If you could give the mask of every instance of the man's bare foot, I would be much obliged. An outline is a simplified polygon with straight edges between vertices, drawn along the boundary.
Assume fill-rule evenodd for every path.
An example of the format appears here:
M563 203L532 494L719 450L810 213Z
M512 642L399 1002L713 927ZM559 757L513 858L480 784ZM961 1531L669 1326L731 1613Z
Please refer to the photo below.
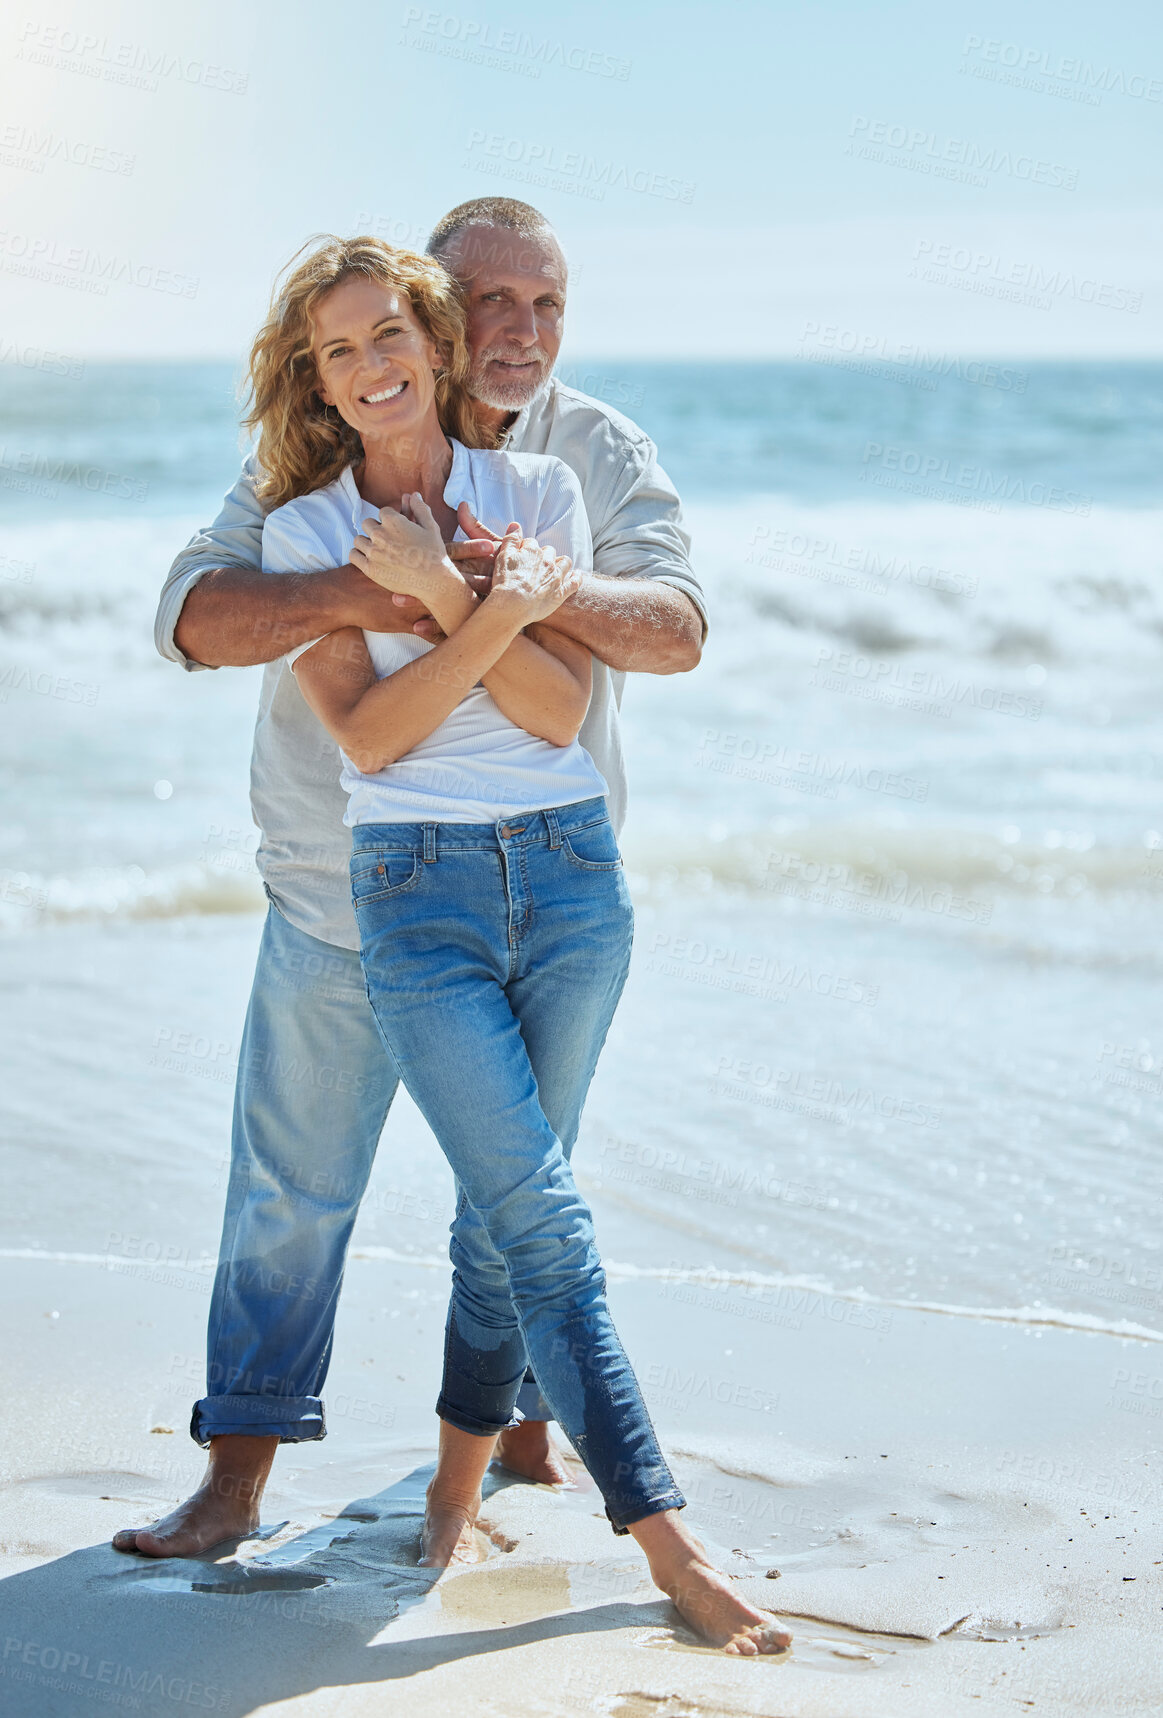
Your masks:
M750 1605L735 1592L730 1581L714 1568L701 1544L680 1522L677 1511L667 1510L630 1525L629 1529L647 1556L652 1576L658 1586L668 1594L684 1621L710 1644L738 1656L754 1656L779 1653L789 1648L792 1636L776 1623L772 1614Z
M207 1473L198 1489L172 1512L148 1528L124 1529L115 1534L111 1543L115 1550L158 1558L195 1556L226 1540L244 1538L258 1530L261 1497L279 1441L277 1437L232 1435L212 1439Z
M537 1482L576 1489L556 1447L550 1438L546 1421L527 1420L501 1433L497 1444L494 1460L510 1471Z

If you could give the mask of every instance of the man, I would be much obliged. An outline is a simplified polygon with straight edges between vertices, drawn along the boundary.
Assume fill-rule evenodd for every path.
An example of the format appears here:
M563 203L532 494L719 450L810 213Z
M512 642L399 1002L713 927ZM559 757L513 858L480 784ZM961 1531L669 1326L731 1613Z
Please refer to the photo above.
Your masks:
M276 1446L324 1436L322 1391L348 1242L398 1079L376 1030L364 988L347 878L349 848L336 747L311 714L282 658L295 646L343 626L431 634L432 623L412 601L391 595L352 565L310 575L273 577L261 571L262 516L251 459L216 520L179 555L163 588L155 629L158 649L187 669L266 663L252 759L252 807L263 836L257 858L270 903L239 1060L230 1181L208 1333L208 1394L194 1407L191 1434L211 1452L200 1488L161 1523L116 1534L115 1547L154 1556L190 1555L253 1530ZM570 465L581 482L594 541L594 571L552 621L594 652L594 691L580 737L605 777L615 826L625 811L625 776L617 728L624 671L667 673L689 670L699 659L706 621L676 494L644 433L610 408L559 384L551 375L562 338L567 272L562 249L543 215L519 201L485 198L461 205L438 223L428 247L461 282L467 303L472 392L505 447L555 455ZM518 1404L526 1418L501 1438L497 1457L516 1472L552 1483L566 1478L548 1436L547 1411L530 1379ZM495 521L477 522L464 507L460 522L471 540L453 550L463 567L491 565ZM475 1214L460 1200L453 1247L472 1254ZM371 560L388 555L372 523L363 553Z

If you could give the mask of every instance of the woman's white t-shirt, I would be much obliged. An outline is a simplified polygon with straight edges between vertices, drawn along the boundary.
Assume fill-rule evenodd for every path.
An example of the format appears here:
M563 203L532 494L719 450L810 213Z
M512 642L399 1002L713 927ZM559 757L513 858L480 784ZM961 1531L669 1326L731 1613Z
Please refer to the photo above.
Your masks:
M427 822L491 823L511 814L573 803L607 793L607 783L579 741L560 748L530 734L506 717L479 682L435 730L407 754L374 775L364 775L342 754L341 782L349 797L344 823ZM552 456L469 449L452 440L453 464L443 497L451 508L467 500L477 518L498 532L515 519L526 533L588 571L592 566L592 545L580 487L570 468ZM329 485L273 510L264 523L263 571L300 572L346 564L364 521L380 511L360 496L350 467ZM384 678L435 648L414 634L363 631L377 677ZM310 644L289 653L292 663Z

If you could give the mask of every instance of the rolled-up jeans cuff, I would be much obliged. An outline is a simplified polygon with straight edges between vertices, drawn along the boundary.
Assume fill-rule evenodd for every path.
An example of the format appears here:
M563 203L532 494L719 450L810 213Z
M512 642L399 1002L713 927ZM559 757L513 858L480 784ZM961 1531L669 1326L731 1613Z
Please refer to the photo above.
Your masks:
M522 1383L515 1406L523 1419L548 1422L554 1419L553 1411L545 1401L536 1380L525 1379Z
M686 1499L675 1487L656 1499L631 1507L615 1516L607 1504L606 1511L614 1533L623 1536L627 1534L630 1526L652 1515L671 1509L681 1509L686 1507Z
M321 1440L326 1434L323 1400L313 1397L276 1397L253 1394L224 1394L201 1399L194 1404L190 1429L193 1440L205 1448L212 1437L230 1435L278 1436L282 1444Z
M472 1435L494 1437L520 1423L519 1417L515 1413L501 1423L486 1421L467 1413L450 1403L442 1393L436 1405L437 1417L458 1429Z

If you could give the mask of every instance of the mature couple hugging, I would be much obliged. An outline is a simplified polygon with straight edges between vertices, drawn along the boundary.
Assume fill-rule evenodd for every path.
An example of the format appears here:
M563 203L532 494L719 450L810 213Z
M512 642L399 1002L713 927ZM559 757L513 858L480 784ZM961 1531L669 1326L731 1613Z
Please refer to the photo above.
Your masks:
M438 1462L428 1493L420 1562L434 1568L477 1556L473 1526L489 1461L551 1485L567 1480L546 1423L556 1418L601 1492L614 1531L634 1535L659 1585L700 1635L736 1654L776 1653L789 1639L767 1614L743 1602L681 1521L682 1504L610 1314L590 1213L569 1169L583 1102L628 970L633 918L616 839L626 795L617 714L623 671L678 672L698 661L705 621L675 494L646 437L624 418L551 377L562 334L567 268L556 237L535 209L506 199L478 199L451 212L420 255L370 238L319 240L286 271L250 355L255 453L215 523L180 555L164 587L156 625L162 653L189 668L266 662L251 770L260 866L270 901L239 1061L230 1182L208 1333L208 1394L194 1406L192 1434L210 1453L203 1485L164 1521L116 1535L116 1548L155 1557L189 1555L252 1532L277 1444L323 1437L323 1389L348 1241L391 1100L401 1079L432 1129L457 1179ZM349 1077L325 1090L279 1077L288 1066L341 1067Z

